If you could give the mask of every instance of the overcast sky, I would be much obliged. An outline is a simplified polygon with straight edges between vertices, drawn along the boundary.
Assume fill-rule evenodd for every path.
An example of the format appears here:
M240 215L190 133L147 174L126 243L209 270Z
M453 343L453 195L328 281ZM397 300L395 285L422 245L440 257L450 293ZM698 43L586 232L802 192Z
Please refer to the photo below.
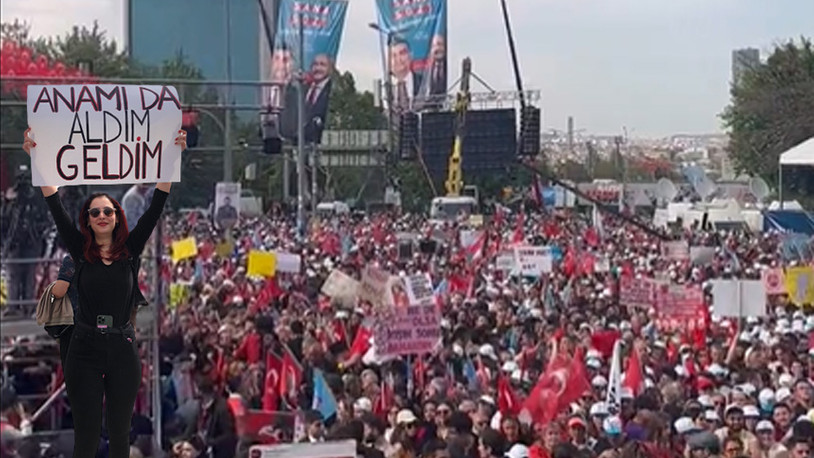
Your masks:
M652 137L680 133L712 133L721 131L718 115L727 102L732 49L755 46L765 55L777 42L814 34L814 0L509 0L525 87L542 90L545 128L565 129L567 115L575 116L576 128L594 134L619 134L625 125L633 137ZM449 0L449 34L450 78L456 77L462 57L471 56L474 72L496 89L514 89L514 81L498 0ZM34 35L61 35L77 24L90 25L95 19L119 42L123 34L123 0L2 0L0 13L4 22L19 18L30 22ZM372 88L372 80L382 74L377 36L365 24L375 20L374 0L351 0L338 62L340 69L354 72L360 89Z

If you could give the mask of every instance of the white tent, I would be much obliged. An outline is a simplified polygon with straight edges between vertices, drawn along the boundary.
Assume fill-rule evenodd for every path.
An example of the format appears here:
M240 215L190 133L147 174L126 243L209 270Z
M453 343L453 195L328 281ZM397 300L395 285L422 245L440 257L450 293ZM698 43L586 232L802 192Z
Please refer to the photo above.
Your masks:
M791 148L780 155L780 165L803 165L814 166L814 137L813 137Z

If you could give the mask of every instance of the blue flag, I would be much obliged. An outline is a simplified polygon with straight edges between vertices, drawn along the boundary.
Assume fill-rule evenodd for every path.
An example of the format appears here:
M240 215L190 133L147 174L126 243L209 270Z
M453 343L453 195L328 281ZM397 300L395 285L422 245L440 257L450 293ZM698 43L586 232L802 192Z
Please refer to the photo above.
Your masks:
M465 361L464 360L463 371L464 375L468 382L468 386L472 389L476 388L478 386L478 382L477 371L473 362L471 358L467 357Z
M318 411L322 414L323 420L326 420L337 413L337 403L334 395L327 383L321 371L316 368L313 372L313 395L312 408Z

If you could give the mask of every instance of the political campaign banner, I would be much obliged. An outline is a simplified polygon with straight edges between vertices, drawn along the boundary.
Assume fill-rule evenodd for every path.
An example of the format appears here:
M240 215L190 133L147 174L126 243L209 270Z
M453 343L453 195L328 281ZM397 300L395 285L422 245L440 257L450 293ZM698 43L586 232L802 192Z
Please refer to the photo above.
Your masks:
M404 111L411 109L415 110L438 105L437 96L447 94L447 0L377 0L378 25L386 41L390 79L394 108Z
M264 129L264 136L275 135L294 141L298 134L298 95L296 75L298 69L302 68L304 72L303 91L305 115L304 134L306 143L320 143L323 130L326 125L330 95L332 89L334 72L347 10L347 0L280 0L274 47L270 54L266 53L261 56L261 80L271 83L263 90L263 104L267 109L262 123L275 126L270 129ZM266 40L264 31L260 40ZM304 61L299 63L300 55ZM299 47L302 42L302 53Z
M240 204L241 184L230 182L220 182L216 184L214 221L217 227L221 229L226 229L230 228L236 224L238 220L240 212Z
M178 182L181 178L181 147L174 143L181 128L181 105L176 89L171 86L145 86L133 85L32 85L28 87L27 98L28 125L32 128L30 135L36 146L31 149L32 173L32 184L38 186L89 185L106 185L167 182Z

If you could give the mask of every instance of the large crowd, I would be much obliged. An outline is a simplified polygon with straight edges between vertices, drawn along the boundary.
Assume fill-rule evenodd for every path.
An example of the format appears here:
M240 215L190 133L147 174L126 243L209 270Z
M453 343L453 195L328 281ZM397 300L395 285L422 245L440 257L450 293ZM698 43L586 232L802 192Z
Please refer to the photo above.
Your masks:
M160 368L162 382L162 448L173 457L247 457L252 445L355 439L358 456L412 458L501 458L652 457L801 458L814 456L814 316L811 306L782 293L767 296L767 313L725 317L712 313L712 279L762 279L767 269L811 265L812 259L783 252L784 234L674 227L668 231L645 230L609 213L595 218L575 210L526 207L498 209L484 224L472 228L465 219L436 224L421 216L392 214L327 216L312 224L302 239L288 215L274 212L262 217L242 217L227 238L201 213L166 216L161 233L166 248L160 276L166 302L160 309ZM397 277L429 274L440 313L441 344L428 353L397 357L378 356L375 337L380 308L355 296L324 295L323 283L336 270L358 281L371 264ZM665 318L664 303L628 304L626 287L644 278L704 291L696 317ZM512 246L548 246L552 266L527 277L497 262ZM248 275L248 257L257 251L300 254L300 268L264 278ZM153 430L141 398L133 422L131 457L164 456L149 445ZM54 368L33 366L9 375L14 390L22 395L50 387ZM711 256L701 261L664 255L665 240L684 240L688 245L710 247ZM10 394L3 395L2 416L18 428L28 412ZM198 253L174 263L169 246L192 235ZM142 273L145 291L153 286L146 267ZM20 352L47 351L30 345Z

